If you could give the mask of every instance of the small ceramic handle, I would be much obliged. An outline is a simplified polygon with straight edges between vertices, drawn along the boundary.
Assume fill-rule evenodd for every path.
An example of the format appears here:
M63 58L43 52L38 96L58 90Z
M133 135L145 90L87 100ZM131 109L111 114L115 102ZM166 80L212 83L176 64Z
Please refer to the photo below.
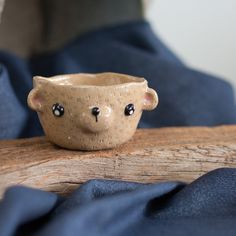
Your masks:
M159 101L158 96L155 90L150 88L147 88L147 90L144 97L144 101L143 110L152 110L156 108L158 104Z
M42 111L42 98L40 96L40 91L36 88L35 88L31 90L28 96L27 101L28 104L30 108L38 112Z

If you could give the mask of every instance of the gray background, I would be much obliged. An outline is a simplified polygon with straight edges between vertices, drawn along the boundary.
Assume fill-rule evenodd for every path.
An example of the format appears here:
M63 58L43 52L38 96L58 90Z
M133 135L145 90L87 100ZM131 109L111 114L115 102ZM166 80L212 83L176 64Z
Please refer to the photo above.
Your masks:
M147 9L147 16L150 20L155 30L168 44L173 49L189 64L194 67L226 78L233 83L236 89L236 0L180 0L176 1L170 0L153 0L149 2Z

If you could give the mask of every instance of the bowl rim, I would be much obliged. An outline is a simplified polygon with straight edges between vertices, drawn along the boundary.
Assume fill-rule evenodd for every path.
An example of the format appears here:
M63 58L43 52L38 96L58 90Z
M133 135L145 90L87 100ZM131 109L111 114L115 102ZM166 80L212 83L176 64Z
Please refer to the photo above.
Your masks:
M108 88L106 87L113 88L124 87L132 85L143 85L147 84L147 81L142 77L138 77L125 74L110 72L106 72L102 73L94 73L96 74L88 73L82 73L66 74L51 76L52 77L34 76L33 78L34 88L38 83L43 84L45 83L54 85L55 86L60 86L74 88ZM90 80L90 84L73 84L72 82L74 79L74 82L80 78L86 80ZM113 84L104 84L104 81L108 81L110 82L111 77L113 77L114 75L113 81L115 81L117 76L118 78L119 76L119 81ZM91 81L92 79L94 82L96 77L96 82L100 82L98 81L101 80L101 84L92 84Z

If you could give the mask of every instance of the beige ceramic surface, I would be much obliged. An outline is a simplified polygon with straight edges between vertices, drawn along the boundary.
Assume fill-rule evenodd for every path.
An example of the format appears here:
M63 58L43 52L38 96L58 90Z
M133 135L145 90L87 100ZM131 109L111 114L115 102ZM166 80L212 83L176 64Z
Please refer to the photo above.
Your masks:
M158 105L158 98L156 92L148 87L146 79L115 73L101 73L99 74L76 74L55 76L50 78L40 77L34 77L34 88L30 93L28 97L28 103L31 108L37 112L45 133L50 141L62 147L70 149L89 150L96 150L112 148L129 140L135 132L143 110L152 110ZM61 114L53 109L54 104L60 104L64 109L60 116L55 116ZM128 104L133 104L135 110L130 112L130 115L125 114L125 109ZM100 113L96 116L92 114L94 106L98 108Z

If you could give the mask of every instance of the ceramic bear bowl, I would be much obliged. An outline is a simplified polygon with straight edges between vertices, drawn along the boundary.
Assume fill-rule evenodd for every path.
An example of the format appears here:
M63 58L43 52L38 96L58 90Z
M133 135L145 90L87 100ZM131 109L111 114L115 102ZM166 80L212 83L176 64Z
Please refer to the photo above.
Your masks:
M129 140L135 132L143 110L152 110L158 105L158 97L156 93L153 89L149 88L145 79L122 74L112 73L101 73L99 74L73 74L54 76L49 78L37 76L33 78L34 87L30 92L28 96L28 105L38 113L39 119L46 135L51 142L68 149L89 150L96 150L112 148Z

